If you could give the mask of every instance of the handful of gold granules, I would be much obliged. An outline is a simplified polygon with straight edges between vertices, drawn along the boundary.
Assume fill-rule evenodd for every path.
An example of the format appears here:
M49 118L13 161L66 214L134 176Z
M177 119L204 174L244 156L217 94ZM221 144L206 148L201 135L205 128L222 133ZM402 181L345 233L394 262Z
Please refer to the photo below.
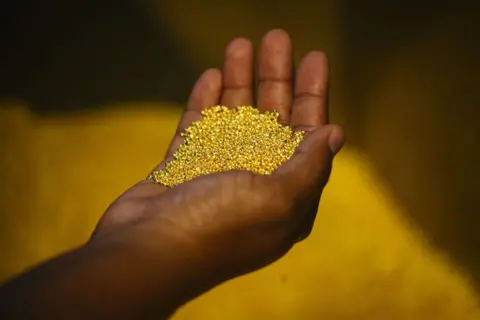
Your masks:
M262 113L257 109L250 106L239 106L233 109L222 106L214 106L202 111L203 118L191 124L182 134L184 142L174 154L174 159L166 164L164 168L153 172L152 177L155 182L170 187L178 185L203 175L233 170L246 170L258 174L266 175L270 174L283 163L291 157L302 140L304 135L303 131L293 132L289 126L282 125L278 121L279 114L275 112Z

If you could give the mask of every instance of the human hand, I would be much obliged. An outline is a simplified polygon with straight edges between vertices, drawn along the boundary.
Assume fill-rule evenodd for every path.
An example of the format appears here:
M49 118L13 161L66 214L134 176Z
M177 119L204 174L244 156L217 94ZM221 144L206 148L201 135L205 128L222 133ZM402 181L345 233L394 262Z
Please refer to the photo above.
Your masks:
M199 79L193 89L186 109L164 160L157 168L162 168L182 142L181 132L193 122L201 118L201 110L219 104L234 107L238 105L256 105L261 111L276 110L280 115L280 121L296 130L305 130L306 136L294 156L271 175L264 176L242 171L223 172L200 177L173 188L169 188L156 184L149 180L142 181L124 193L111 205L100 220L91 241L100 241L104 239L124 237L153 248L160 242L173 244L169 254L186 257L196 270L208 270L209 274L199 275L212 279L212 286L222 281L257 269L274 261L283 255L297 242L308 236L313 225L321 194L329 176L333 157L343 144L343 136L340 127L328 125L328 69L326 56L318 51L310 52L302 59L294 82L291 40L283 30L272 30L261 41L258 59L258 85L254 102L254 54L252 45L247 39L236 39L229 44L226 50L223 72L213 68L206 71ZM172 259L179 262L184 258Z

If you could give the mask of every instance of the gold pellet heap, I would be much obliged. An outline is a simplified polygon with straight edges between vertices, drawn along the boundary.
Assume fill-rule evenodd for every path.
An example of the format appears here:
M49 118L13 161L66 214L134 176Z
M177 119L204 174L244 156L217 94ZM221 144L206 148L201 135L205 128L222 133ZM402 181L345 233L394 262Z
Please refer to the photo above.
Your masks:
M278 121L279 114L275 112L262 113L257 109L250 106L242 106L232 109L222 106L216 106L203 110L203 118L191 124L182 134L184 142L174 154L174 159L166 164L165 168L152 172L155 182L171 187L175 186L203 175L232 170L246 170L258 174L266 175L270 174L293 155L304 135L302 131L293 132L289 126L282 125Z

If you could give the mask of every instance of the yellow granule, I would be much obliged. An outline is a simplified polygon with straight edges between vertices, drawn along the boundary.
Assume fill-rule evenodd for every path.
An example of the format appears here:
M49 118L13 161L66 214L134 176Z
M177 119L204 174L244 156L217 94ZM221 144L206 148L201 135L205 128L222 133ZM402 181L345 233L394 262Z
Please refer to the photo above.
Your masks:
M248 106L239 106L233 110L223 106L214 106L202 111L203 118L195 122L183 132L184 142L174 154L174 159L167 163L165 167L152 173L154 182L170 187L175 186L203 175L232 170L246 170L258 174L266 175L270 174L283 163L291 157L302 140L304 135L303 131L293 132L289 126L282 125L278 121L279 114L275 112L260 113L258 109Z

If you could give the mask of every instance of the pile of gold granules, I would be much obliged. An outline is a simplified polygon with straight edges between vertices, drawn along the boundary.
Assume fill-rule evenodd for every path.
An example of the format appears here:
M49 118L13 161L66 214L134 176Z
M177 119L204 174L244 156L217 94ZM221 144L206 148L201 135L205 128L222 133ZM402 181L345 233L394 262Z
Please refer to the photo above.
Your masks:
M279 113L275 112L262 113L257 109L250 106L242 106L232 109L222 106L214 106L202 111L203 119L193 123L182 134L184 142L174 154L174 159L166 164L165 168L153 172L154 181L169 187L175 186L203 175L232 170L246 170L258 174L266 175L270 174L293 155L304 136L304 132L300 131L293 132L290 127L282 125L278 122Z

